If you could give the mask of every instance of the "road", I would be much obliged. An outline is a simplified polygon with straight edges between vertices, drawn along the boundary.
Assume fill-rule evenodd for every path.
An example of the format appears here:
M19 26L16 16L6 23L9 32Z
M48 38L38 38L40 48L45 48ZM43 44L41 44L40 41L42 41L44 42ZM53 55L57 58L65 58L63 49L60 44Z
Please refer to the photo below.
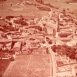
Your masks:
M52 61L50 59L50 54L42 54L44 55L40 54L36 54L38 55L20 55L16 57L15 61L11 62L7 69L6 70L2 77L52 77Z

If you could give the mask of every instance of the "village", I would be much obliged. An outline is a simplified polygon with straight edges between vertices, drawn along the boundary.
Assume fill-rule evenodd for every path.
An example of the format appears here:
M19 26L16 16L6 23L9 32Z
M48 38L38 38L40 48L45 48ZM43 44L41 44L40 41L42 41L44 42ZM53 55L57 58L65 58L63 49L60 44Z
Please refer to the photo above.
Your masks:
M9 60L14 62L17 58L17 56L23 55L27 56L25 55L48 55L50 60L50 68L46 68L50 70L51 77L76 77L77 75L77 19L72 17L73 16L69 13L67 13L65 9L61 10L61 11L51 8L47 15L37 18L26 19L23 15L15 16L8 16L4 17L0 16L0 60L9 59ZM5 73L2 77L6 77L6 75ZM26 3L30 4L31 5L27 0ZM9 76L8 76L7 77L11 77ZM23 3L25 3L24 1ZM25 77L24 75L23 77ZM51 73L52 72L52 75Z

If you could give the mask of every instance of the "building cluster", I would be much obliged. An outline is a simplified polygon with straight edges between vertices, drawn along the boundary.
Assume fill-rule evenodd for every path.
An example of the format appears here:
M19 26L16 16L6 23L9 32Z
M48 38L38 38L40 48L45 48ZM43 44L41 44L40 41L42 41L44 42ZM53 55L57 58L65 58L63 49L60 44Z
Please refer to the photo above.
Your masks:
M44 43L46 41L52 45L55 45L53 44L57 45L68 44L66 45L72 46L77 44L76 37L77 33L76 35L77 31L76 33L77 29L77 26L76 21L74 21L73 17L64 10L60 12L61 11L56 11L53 9L52 8L50 12L49 12L47 16L44 16L40 18L27 19L22 16L23 15L17 16L6 16L5 18L1 17L0 18L0 38L3 39L4 37L5 41L3 42L5 42L7 38L8 42L10 40L18 42L20 41L21 43L23 39L23 42L27 42L25 41L30 39L28 38L32 39L39 40L39 44L40 42L42 47L42 42ZM0 41L1 43L2 41L2 40ZM28 45L27 43L26 45Z
M57 69L56 74L57 72L57 77L76 77L77 75L77 69L76 66L77 68L77 64L76 60L73 60L68 57L67 58L65 54L64 56L57 55L56 56L57 68L56 66Z
M76 69L77 65L76 54L76 50L77 48L73 47L74 46L70 47L72 46L62 45L56 45L58 46L55 45L51 47L53 48L51 49L55 52L55 56L56 60L55 58L56 62L56 71L57 77L76 77L77 75L77 67Z
M61 11L62 12L56 11L51 9L51 10L48 14L47 16L44 16L40 18L27 19L22 16L23 15L19 16L7 16L4 18L0 17L0 53L3 53L1 52L3 51L7 51L8 49L9 53L11 50L11 54L15 54L15 51L21 53L27 53L25 52L32 53L45 53L49 54L48 49L48 47L51 47L55 53L59 54L58 55L58 59L57 57L58 60L56 60L58 65L60 65L56 68L58 68L57 75L58 73L58 77L76 77L75 69L73 69L77 66L74 66L73 68L73 64L71 65L70 60L71 56L73 60L75 58L76 58L77 60L77 56L76 53L74 58L74 55L73 57L71 53L75 53L74 52L77 53L76 50L77 50L75 47L75 51L73 48L70 48L77 45L76 36L77 38L77 26L76 21L74 21L73 17L71 15L67 14L65 10ZM62 45L66 45L68 50L70 49L70 50L70 54L69 51L65 52L62 52L66 50L65 49ZM52 48L53 44L54 45L58 45L58 51L56 48ZM61 45L61 48L63 49L60 49L59 45ZM65 55L63 56L59 56L61 55ZM72 67L69 68L70 65L71 67L72 65ZM71 70L72 72L69 71ZM71 52L72 50L73 52ZM2 54L0 54L1 56ZM75 63L74 65L76 65ZM60 60L59 58L60 57ZM68 60L70 61L67 61ZM69 73L66 73L67 72ZM70 75L67 75L68 74Z

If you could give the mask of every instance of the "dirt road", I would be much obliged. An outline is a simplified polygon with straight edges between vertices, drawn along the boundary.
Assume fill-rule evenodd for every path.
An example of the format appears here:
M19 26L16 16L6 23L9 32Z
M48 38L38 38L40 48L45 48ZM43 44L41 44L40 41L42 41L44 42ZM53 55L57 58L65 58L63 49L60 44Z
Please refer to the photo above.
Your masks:
M3 76L1 77L53 77L49 75L52 75L52 72L50 67L52 66L50 63L50 58L48 53L48 55L46 54L44 55L20 55L16 57L15 61L11 62L7 69L6 70Z

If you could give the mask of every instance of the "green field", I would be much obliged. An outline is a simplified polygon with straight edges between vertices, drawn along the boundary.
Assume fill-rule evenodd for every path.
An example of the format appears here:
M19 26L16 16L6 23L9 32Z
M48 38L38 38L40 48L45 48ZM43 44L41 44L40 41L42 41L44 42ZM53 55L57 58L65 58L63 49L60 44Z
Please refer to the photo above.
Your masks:
M49 77L50 75L50 62L49 55L44 54L42 55L20 55L16 57L15 61L11 62L7 69L6 70L3 76L1 77Z
M52 8L47 6L48 5L41 4L39 3L34 0L28 0L29 3L31 3L31 5L29 4L23 4L25 5L21 4L24 2L22 1L28 1L26 0L6 0L8 1L0 2L0 16L6 17L4 16L10 15L17 16L22 15L26 18L31 18L40 17L44 16L48 14L48 11L43 10L45 9L41 10L36 7L50 8ZM74 13L72 14L76 16L77 14L77 10L76 12L77 8L77 3L76 2L74 3L75 2L71 3L67 4L67 3L64 2L64 3L60 1L58 2L57 2L54 0L50 1L52 0L43 0L44 3L47 4L45 3L50 4L53 6L58 8L58 10L66 9L67 13L68 12Z
M2 75L3 75L5 71L8 67L10 63L10 60L5 59L3 60L0 59L0 77L2 77Z

